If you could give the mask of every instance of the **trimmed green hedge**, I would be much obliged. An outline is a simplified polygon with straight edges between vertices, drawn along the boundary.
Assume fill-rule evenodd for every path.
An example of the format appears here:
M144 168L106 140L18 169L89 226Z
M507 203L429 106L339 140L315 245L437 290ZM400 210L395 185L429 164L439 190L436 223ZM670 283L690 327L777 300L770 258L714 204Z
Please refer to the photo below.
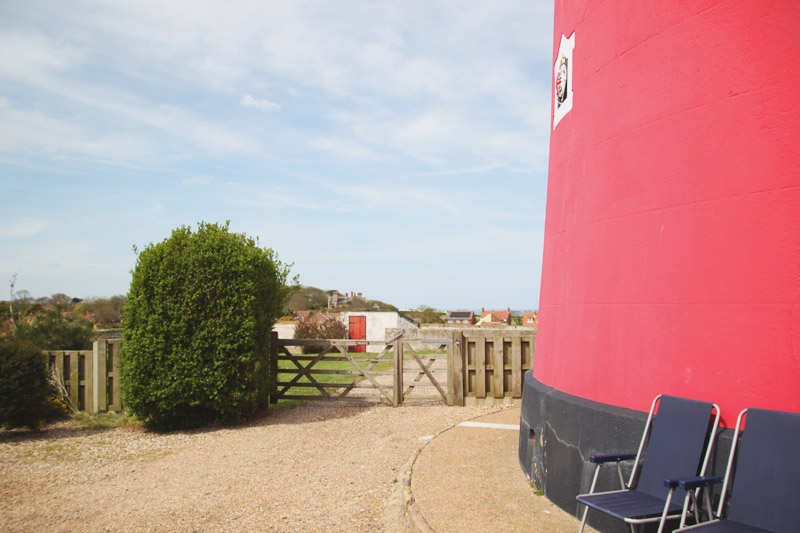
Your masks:
M227 225L200 223L196 232L187 227L176 229L169 238L156 245L150 244L139 254L132 278L124 320L120 367L123 402L127 409L148 425L160 429L174 429L241 420L265 404L274 376L269 375L269 334L290 293L286 281L290 266L281 263L271 249L260 248L257 242L243 234L230 233Z
M46 418L49 412L46 402L51 392L47 376L47 361L41 349L32 343L14 340L0 343L0 425L13 428L26 426L33 430L37 430L41 421Z

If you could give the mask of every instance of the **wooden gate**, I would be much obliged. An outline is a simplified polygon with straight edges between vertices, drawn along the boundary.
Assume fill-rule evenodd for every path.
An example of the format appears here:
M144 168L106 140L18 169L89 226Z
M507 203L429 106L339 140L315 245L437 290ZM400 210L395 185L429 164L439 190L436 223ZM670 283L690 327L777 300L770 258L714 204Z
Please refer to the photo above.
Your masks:
M348 340L315 340L279 339L274 331L271 337L271 361L273 373L277 378L269 401L274 404L281 400L350 400L388 403L398 407L408 399L429 401L434 400L451 403L445 380L450 376L436 373L435 362L450 358L452 342L448 340L430 342L437 345L421 354L402 341L402 334L388 341ZM319 353L307 354L292 354L290 347L301 348L305 346L320 347ZM384 347L377 353L366 353L369 345ZM350 353L353 345L362 348L364 352ZM426 395L419 391L432 389L435 393Z
M271 342L273 373L278 379L270 398L273 403L281 399L314 399L375 401L401 405L409 400L439 400L451 405L491 405L521 401L524 376L533 367L536 328L466 328L462 330L439 331L442 338L406 338L404 330L388 341L348 340L280 340L274 332ZM318 354L296 355L288 351L290 346L300 347L319 344L323 348ZM348 353L348 346L362 346L368 353ZM370 345L380 346L381 352L368 354ZM420 350L421 345L431 349Z

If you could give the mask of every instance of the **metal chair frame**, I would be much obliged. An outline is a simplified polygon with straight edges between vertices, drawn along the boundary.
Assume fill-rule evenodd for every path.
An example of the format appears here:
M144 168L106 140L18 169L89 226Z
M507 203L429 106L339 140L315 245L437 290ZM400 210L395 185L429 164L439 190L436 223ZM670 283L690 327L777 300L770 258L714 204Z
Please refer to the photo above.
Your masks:
M620 454L591 456L590 461L597 463L590 490L587 495L604 494L610 494L634 489L634 484L637 480L637 475L642 467L641 458L652 429L652 424L656 409L663 395L658 395L653 400L642 437L636 454ZM678 485L677 480L670 480L665 485L668 489L663 512L660 516L641 518L625 518L624 522L629 523L632 533L635 533L636 526L647 523L660 522L658 532L661 533L667 520L676 519L680 517L684 520L688 503L685 503L682 513L669 513L669 507L672 501L674 492ZM621 490L598 493L594 492L602 465L611 461L616 462ZM716 413L706 448L704 452L700 475L704 475L707 468L720 419L720 407L713 402L713 409ZM621 461L635 459L628 483L625 484L621 465ZM579 531L580 533L584 530L589 509L588 505L584 504L584 510ZM699 515L697 505L697 491L692 491L691 500L694 504L695 519L699 521ZM710 495L706 492L706 503L709 515L711 515ZM688 499L690 491L687 491Z
M685 489L687 493L684 503L680 526L675 532L690 532L696 529L700 531L707 526L719 523L721 528L729 520L722 517L726 501L732 496L728 492L734 466L740 462L737 452L742 440L746 438L746 430L743 439L739 438L742 431L742 423L751 408L745 408L738 415L724 478L713 476L703 476L678 480L678 484ZM717 484L723 482L719 503L715 515L709 517L708 521L689 526L685 526L687 509L690 504L688 497L691 492L701 487L707 492L712 485ZM740 522L735 518L731 518L731 527L740 527L735 524L743 525L753 530L766 531L761 529L765 525L753 526ZM781 496L790 500L800 494L800 489L797 489L795 483L794 496L782 493ZM773 414L795 416L796 413L774 411ZM748 460L755 460L752 454L759 454L751 449L748 453ZM747 442L748 447L758 443L758 438L752 442ZM793 467L786 467L796 469L799 463L795 461ZM790 475L799 473L793 470L786 474ZM747 481L753 481L749 479L742 482L747 486ZM792 441L791 446L797 443ZM759 409L756 411L769 411ZM795 421L793 427L797 428ZM763 490L757 491L763 494ZM729 515L732 509L728 509ZM765 465L761 464L760 469Z

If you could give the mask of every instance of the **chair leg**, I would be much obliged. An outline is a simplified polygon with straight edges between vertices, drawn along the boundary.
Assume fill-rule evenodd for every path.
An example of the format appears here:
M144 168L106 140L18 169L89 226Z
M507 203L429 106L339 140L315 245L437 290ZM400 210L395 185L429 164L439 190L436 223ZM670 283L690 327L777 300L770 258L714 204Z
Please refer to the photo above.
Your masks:
M674 488L670 488L667 496L664 509L659 524L658 533L663 533L665 525L668 513L669 506L671 502L674 492Z
M586 523L589 506L585 506L579 531L579 533L583 533L584 528Z
M594 493L595 488L602 463L596 464L592 482L589 493L591 494ZM583 533L586 522L589 506L585 505L585 507L579 531L579 533Z

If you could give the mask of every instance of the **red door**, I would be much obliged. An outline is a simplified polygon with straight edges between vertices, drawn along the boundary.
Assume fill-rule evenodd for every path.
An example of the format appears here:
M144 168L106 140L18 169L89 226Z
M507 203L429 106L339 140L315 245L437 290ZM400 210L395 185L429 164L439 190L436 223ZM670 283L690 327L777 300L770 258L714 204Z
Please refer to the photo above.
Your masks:
M354 340L366 340L366 316L349 316L349 339ZM348 347L350 352L366 352L366 345L353 345Z

